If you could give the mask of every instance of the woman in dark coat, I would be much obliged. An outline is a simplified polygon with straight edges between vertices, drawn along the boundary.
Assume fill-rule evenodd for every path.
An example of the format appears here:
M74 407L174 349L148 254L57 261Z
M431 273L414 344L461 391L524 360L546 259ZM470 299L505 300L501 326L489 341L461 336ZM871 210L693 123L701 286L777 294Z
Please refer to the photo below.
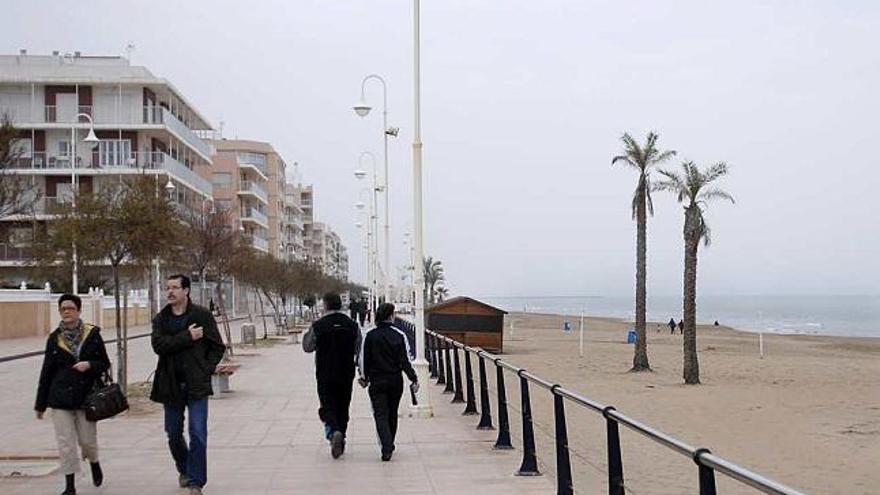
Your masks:
M104 343L100 334L100 328L83 322L80 318L82 303L78 295L64 294L59 299L58 305L61 321L56 329L48 336L44 358L39 380L35 408L37 419L43 419L46 408L51 408L62 471L65 475L66 485L62 495L75 495L75 474L79 469L78 443L82 451L82 456L90 461L92 479L95 486L100 486L104 480L98 457L97 434L96 423L87 420L82 406L87 396L93 389L97 378L109 370L110 364Z

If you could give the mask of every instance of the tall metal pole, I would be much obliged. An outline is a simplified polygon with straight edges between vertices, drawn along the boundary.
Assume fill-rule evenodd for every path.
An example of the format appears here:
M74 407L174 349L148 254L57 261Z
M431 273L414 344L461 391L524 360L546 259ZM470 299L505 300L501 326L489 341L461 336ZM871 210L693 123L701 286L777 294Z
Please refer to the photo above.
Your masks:
M367 76L362 80L361 99L364 100L365 90L365 86L368 80L373 79L378 81L382 84L383 92L383 124L384 166L383 186L384 198L384 263L386 274L383 281L385 302L391 302L390 257L390 222L389 175L388 152L387 97L387 85L385 79L375 73Z
M76 202L77 188L75 172L76 164L76 125L80 116L77 115L71 128L70 164L71 166L71 192L72 196L71 205L74 212L76 211ZM76 242L74 241L72 248L72 288L71 293L78 294L78 262Z
M424 294L422 290L424 283L424 262L422 199L422 148L420 122L420 0L414 0L414 117L413 152L414 234L415 257L413 282L416 302L415 309L416 358L414 365L421 386L419 390L418 406L413 406L413 415L426 417L433 415L428 385L429 379L428 364L424 354L425 342Z

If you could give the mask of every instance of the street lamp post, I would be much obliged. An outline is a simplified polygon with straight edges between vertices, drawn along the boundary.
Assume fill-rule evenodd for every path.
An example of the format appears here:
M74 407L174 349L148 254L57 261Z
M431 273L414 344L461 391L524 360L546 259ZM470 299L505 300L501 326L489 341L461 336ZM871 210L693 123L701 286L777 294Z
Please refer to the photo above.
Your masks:
M93 145L100 141L95 134L94 129L94 124L91 116L85 113L79 113L74 117L71 129L70 161L71 171L71 191L72 195L71 204L73 210L76 211L76 196L78 192L78 184L76 176L76 157L77 126L82 116L88 121L89 131L83 142ZM72 247L72 294L78 294L78 258L76 244L75 241Z
M378 182L375 156L372 152L364 151L359 155L359 165L363 168L363 159L367 157L371 158L373 174L371 188L371 202L369 230L373 235L373 242L372 271L371 286L372 292L371 311L375 310L375 304L378 300L378 278L379 274L378 245L378 204L377 193L383 191L383 186L379 185ZM367 172L362 168L355 170L354 175L358 180L362 180L367 176ZM388 256L388 247L386 243L386 261ZM387 194L387 187L384 189Z
M384 262L385 270L390 270L390 232L389 213L390 209L389 196L389 176L388 153L388 136L397 136L399 130L393 127L389 127L387 123L387 85L384 79L380 75L372 74L367 76L362 80L361 89L361 98L353 108L358 116L365 117L368 115L372 107L365 102L365 87L368 80L376 80L381 83L383 90L383 133L384 155L384 200L385 204L384 213ZM385 275L384 284L384 294L386 302L392 302L391 293L390 276Z
M427 385L429 379L428 364L424 353L425 343L424 293L421 289L424 285L424 262L422 195L422 149L420 119L420 0L414 0L414 111L413 158L414 228L414 246L415 252L413 286L416 302L415 306L416 360L414 364L420 384ZM413 406L411 414L424 417L433 415L428 386L423 386L419 388L418 406Z

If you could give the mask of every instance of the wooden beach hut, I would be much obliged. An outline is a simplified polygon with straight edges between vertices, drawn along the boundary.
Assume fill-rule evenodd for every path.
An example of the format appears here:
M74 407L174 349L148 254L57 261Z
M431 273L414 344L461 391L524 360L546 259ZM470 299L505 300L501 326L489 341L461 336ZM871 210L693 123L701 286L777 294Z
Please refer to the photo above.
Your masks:
M479 347L493 353L503 353L503 332L505 311L469 297L459 296L431 306L426 310L427 328L470 346Z

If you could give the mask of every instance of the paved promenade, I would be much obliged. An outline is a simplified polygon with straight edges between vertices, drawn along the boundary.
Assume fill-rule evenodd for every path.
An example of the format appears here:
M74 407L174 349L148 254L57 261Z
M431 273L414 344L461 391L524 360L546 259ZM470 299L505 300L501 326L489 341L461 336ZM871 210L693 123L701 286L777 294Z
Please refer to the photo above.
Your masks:
M233 392L210 402L208 494L308 493L331 494L532 494L556 492L552 477L523 478L512 475L519 465L520 450L493 452L494 432L476 431L474 417L462 418L460 405L449 405L449 396L440 395L441 387L427 383L435 405L435 417L428 419L408 418L403 407L394 460L381 463L367 392L355 386L346 455L333 461L316 414L317 407L312 356L304 354L298 344L282 344L239 350L236 358L243 366L232 379ZM163 430L161 409L146 404L133 413L99 423L100 454L106 477L104 486L95 489L90 483L86 464L78 479L78 494L180 494ZM4 395L0 416L0 457L52 455L56 453L51 420L36 421L32 409L40 357L0 364L0 387ZM57 493L63 482L60 473L24 478L0 478L0 492L7 495ZM130 382L146 381L156 363L147 338L130 342ZM40 348L44 344L39 338L0 343L0 356ZM115 358L115 346L109 346L108 351Z

